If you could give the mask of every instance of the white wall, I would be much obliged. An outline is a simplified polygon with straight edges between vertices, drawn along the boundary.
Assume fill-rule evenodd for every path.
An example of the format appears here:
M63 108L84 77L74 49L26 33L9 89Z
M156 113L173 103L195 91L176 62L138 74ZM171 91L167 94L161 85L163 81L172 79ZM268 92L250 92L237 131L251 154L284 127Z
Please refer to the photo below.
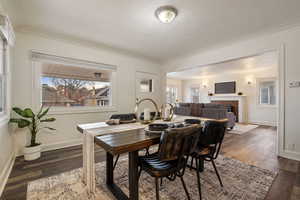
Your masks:
M173 79L167 78L167 86L174 87L176 87L178 91L178 100L180 103L183 99L182 96L183 98L182 87L182 81L177 79Z
M170 72L198 66L207 65L213 63L217 63L228 60L253 55L267 51L281 48L285 55L280 61L281 66L285 67L280 73L280 80L285 80L282 84L284 91L281 95L285 97L285 102L284 106L285 110L284 114L285 118L284 124L282 124L283 130L280 130L279 139L280 137L279 153L283 156L300 160L300 137L299 130L300 108L299 104L300 94L300 88L290 88L286 85L292 81L300 81L300 58L299 54L300 50L300 28L298 27L289 30L250 39L235 43L234 44L197 53L193 55L170 61L165 64L165 68L166 72Z
M277 121L277 107L269 107L258 105L258 92L256 80L258 78L273 78L277 77L277 68L266 68L268 69L254 71L245 73L229 73L217 74L210 76L206 78L194 80L182 80L183 96L184 102L191 102L190 95L190 88L195 86L200 88L200 103L209 103L210 101L208 93L214 93L214 84L218 82L236 81L236 88L237 92L241 92L246 95L247 103L247 118L249 123L253 123L265 125L270 125L275 126ZM251 80L252 84L248 85L248 80ZM206 85L206 88L203 86Z
M74 58L102 63L117 66L117 97L117 113L128 113L134 111L135 101L135 75L136 71L150 72L161 76L159 73L159 65L145 59L123 54L116 51L88 46L82 45L76 42L71 42L30 33L24 33L18 32L16 36L15 63L13 70L12 84L13 90L13 106L28 107L32 107L32 80L33 80L32 65L30 58L30 51L32 50L53 55ZM55 134L43 133L37 138L44 144L44 150L52 149L77 144L81 142L81 135L76 129L76 124L104 121L113 113L109 112L99 112L97 113L63 114L53 116L58 119L52 126L58 130ZM18 130L18 135L17 144L18 154L22 153L21 151L26 142L26 134L22 131ZM159 90L156 95L159 100L162 95ZM161 85L160 81L156 84Z

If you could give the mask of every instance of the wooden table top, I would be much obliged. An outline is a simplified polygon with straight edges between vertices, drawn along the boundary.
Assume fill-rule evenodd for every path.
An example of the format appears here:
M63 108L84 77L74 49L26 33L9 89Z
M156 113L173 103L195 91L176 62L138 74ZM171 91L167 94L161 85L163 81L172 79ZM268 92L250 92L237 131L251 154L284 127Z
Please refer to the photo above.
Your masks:
M142 124L138 122L136 123L125 124L115 125L108 125L104 122L98 122L100 123L82 124L77 126L78 131L82 133L86 133L91 135L95 137L95 142L107 151L114 155L123 153L130 152L145 148L155 144L159 143L160 136L154 135L150 136L146 135L144 129L149 125ZM173 120L169 122L165 122L161 120L156 120L155 123L171 123L182 122L186 119L198 119L202 121L213 120L211 119L203 118L188 116L182 116L178 115L174 116Z
M109 133L119 132L123 130L125 131L129 130L138 129L143 129L148 126L138 122L134 123L127 124L113 125L108 125L104 122L96 122L98 123L81 124L77 125L77 130L83 134L85 130L88 133L96 135L101 135ZM202 121L212 120L214 119L203 118L199 117L187 116L178 115L174 115L174 116L172 120L173 121L167 122L160 120L156 120L155 123L169 123L182 122L186 119L198 119ZM217 121L221 121L223 120L219 120ZM227 119L222 119L225 120Z
M160 139L160 135L150 135L146 134L144 130L140 129L141 130L132 130L120 133L104 135L95 137L95 143L102 147L105 151L109 152L113 155L121 154L123 153L130 152L142 149L159 143Z

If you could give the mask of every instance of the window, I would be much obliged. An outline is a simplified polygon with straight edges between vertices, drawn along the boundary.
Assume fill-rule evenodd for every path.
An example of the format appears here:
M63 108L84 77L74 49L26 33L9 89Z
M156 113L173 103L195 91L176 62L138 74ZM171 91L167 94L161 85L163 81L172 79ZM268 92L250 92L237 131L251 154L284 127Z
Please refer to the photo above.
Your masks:
M200 88L196 87L198 88L191 88L191 102L194 103L199 103L200 101Z
M167 103L174 104L175 104L178 98L178 89L176 87L168 86L167 89L166 93L167 95L167 99L166 97Z
M4 115L5 114L7 110L6 109L7 91L6 89L7 85L7 75L5 67L5 50L4 52L5 46L5 42L2 40L0 40L0 115Z
M81 63L75 62L78 60L59 58L53 56L41 55L37 53L37 55L33 54L35 72L37 75L39 98L40 102L37 102L38 105L49 106L53 107L53 109L58 108L100 108L109 107L113 106L112 97L114 70L112 69L103 68L101 64L98 65L94 62L92 67L87 61ZM57 62L58 59L61 62ZM60 60L63 59L63 62Z
M260 80L259 83L259 104L264 105L276 105L276 81L274 80Z
M142 79L140 82L140 92L145 93L153 92L153 80L151 79Z

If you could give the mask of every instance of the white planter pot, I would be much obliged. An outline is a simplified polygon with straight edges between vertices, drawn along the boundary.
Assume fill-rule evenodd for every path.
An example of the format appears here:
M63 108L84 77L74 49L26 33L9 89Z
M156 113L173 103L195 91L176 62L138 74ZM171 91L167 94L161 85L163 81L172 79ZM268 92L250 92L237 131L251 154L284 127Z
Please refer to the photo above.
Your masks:
M34 160L40 158L41 154L41 145L37 145L39 146L29 147L25 147L24 150L24 158L27 162L28 161Z

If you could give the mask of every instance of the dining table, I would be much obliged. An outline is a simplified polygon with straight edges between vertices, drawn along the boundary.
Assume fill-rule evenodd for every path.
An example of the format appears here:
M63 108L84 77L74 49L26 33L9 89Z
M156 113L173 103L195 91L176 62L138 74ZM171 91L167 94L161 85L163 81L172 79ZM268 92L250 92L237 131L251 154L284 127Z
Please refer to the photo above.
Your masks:
M138 184L138 161L139 151L157 144L160 142L160 134L146 134L144 130L148 125L138 122L126 124L113 125L109 125L104 122L99 122L97 123L81 124L77 125L77 130L83 134L83 183L85 184L88 194L94 195L96 190L95 167L95 153L94 148L95 144L103 148L106 153L106 185L113 195L118 199L124 199L137 200L139 199ZM127 153L128 155L128 170L129 192L129 196L126 195L118 186L114 181L114 156ZM204 121L209 119L187 116L174 116L172 120L167 122L160 120L156 120L155 123L175 123L182 122L186 119L199 119Z

